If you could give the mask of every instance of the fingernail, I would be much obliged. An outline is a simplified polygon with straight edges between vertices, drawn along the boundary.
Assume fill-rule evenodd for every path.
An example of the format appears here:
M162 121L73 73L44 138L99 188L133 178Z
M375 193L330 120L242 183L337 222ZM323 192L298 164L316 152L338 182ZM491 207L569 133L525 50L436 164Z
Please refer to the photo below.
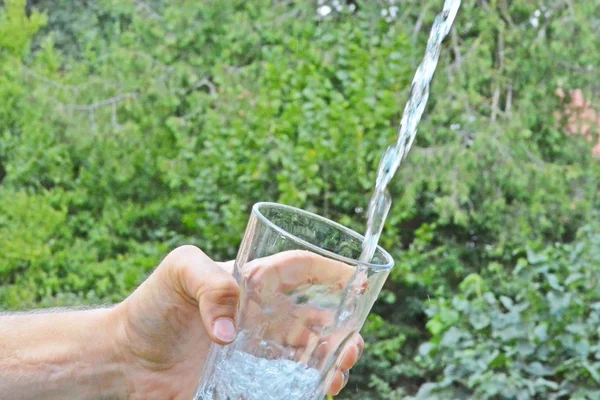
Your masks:
M364 346L360 346L358 345L356 346L358 350L358 357L356 358L360 359L362 357L364 350Z
M237 334L235 326L233 320L229 318L218 318L213 325L213 333L215 337L224 342L229 343L235 339Z
M349 372L348 370L344 370L343 372L342 370L342 373L344 380L343 386L346 386L347 382L348 384L349 376Z

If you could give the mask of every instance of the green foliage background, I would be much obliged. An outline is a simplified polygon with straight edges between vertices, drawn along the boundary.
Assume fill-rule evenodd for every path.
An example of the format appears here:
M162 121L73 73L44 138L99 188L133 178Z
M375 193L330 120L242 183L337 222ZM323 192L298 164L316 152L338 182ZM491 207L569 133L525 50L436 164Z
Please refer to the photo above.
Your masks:
M314 211L358 230L364 230L364 212L381 152L393 141L401 112L432 21L443 2L408 0L397 2L398 16L390 19L390 1L353 1L319 18L316 2L280 0L75 1L5 0L0 18L0 308L13 309L113 302L122 299L151 271L165 253L180 243L194 243L216 259L234 258L252 203L261 200L277 201ZM398 263L363 333L368 341L365 355L341 397L349 399L600 399L600 168L585 140L567 135L556 113L563 107L554 90L581 88L591 102L600 105L600 7L596 0L465 0L450 38L446 42L432 88L431 99L413 151L392 184L394 203L381 244L392 252Z

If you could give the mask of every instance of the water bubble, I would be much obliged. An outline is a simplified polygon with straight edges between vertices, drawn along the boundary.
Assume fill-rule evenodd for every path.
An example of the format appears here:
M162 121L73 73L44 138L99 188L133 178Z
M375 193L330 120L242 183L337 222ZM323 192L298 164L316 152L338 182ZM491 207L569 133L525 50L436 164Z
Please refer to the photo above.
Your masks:
M235 349L230 356L223 359L217 364L215 373L211 378L211 382L201 389L200 399L237 399L260 400L301 400L309 398L315 394L320 381L320 375L318 370L294 361L282 359L271 359L261 358Z

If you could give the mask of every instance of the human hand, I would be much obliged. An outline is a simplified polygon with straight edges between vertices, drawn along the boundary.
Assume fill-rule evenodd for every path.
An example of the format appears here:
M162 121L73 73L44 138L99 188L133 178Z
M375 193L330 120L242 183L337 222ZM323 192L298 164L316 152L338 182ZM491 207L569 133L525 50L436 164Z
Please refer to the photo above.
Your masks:
M211 343L227 344L235 338L236 330L234 319L240 290L231 273L232 263L216 263L194 246L183 246L168 254L151 276L126 300L114 308L114 320L117 325L117 347L124 366L123 370L131 399L177 399L188 400L193 398ZM331 384L329 393L337 394L347 382L348 371L357 361L364 345L359 335L353 342L346 345L345 354Z

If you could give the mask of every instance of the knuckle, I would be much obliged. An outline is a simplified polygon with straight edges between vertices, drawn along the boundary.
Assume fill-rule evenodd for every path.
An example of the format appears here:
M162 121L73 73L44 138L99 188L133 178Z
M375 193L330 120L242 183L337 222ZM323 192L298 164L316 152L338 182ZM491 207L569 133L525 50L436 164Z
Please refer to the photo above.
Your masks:
M186 268L190 265L193 264L193 260L198 257L203 257L204 253L197 247L193 245L182 245L171 251L165 258L162 264L168 269L175 273L175 275L179 275L180 273L184 273Z
M307 263L312 264L316 259L317 255L307 250L291 250L288 255L289 259L289 262L302 263Z
M302 259L310 257L314 254L309 251L305 250L295 249L297 250L290 250L288 253L289 257L295 259Z
M173 250L169 255L176 259L185 259L196 256L205 254L197 247L193 245L182 245Z
M236 305L240 292L239 287L235 281L231 279L224 279L214 282L212 282L200 288L199 292L196 296L199 301L208 301L214 304L226 306L232 305Z

